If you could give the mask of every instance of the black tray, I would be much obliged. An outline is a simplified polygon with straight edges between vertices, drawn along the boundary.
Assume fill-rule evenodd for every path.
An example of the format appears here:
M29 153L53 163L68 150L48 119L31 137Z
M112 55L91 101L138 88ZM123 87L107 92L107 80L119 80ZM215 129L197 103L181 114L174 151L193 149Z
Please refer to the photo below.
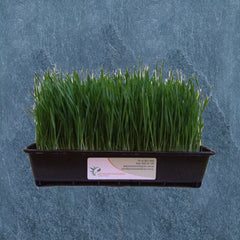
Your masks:
M201 186L210 156L216 153L206 147L202 146L200 152L167 152L133 151L91 151L69 150L37 150L35 142L22 150L26 153L28 153L36 186L71 186L75 185L84 186L153 186L190 187L197 188ZM89 180L87 174L87 164L88 158L93 158L100 158L104 157L108 158L112 157L127 158L156 158L156 180Z

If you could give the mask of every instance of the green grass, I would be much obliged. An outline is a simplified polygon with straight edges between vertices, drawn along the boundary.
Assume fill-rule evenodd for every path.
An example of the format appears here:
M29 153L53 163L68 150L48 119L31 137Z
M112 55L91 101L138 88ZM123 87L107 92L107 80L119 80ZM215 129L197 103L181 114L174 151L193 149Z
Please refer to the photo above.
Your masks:
M152 75L147 67L140 68L140 63L138 69L126 69L122 74L120 70L112 74L104 74L102 68L99 77L82 72L80 74L74 71L70 74L63 75L55 70L45 72L42 79L35 74L35 81L33 94L34 104L29 113L33 118L35 123L37 148L42 150L63 149L102 150L124 150L165 151L199 151L201 143L201 138L203 127L202 114L209 101L209 97L203 97L196 77L185 79L181 73L169 72L167 80L163 78L163 67L157 66Z

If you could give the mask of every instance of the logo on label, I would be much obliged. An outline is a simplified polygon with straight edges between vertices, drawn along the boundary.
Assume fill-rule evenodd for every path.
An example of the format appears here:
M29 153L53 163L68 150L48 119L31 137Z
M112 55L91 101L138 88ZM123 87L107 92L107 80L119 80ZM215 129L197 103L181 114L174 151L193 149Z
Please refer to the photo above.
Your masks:
M90 167L91 170L90 171L93 176L96 176L97 173L101 171L101 168L94 166L95 167Z

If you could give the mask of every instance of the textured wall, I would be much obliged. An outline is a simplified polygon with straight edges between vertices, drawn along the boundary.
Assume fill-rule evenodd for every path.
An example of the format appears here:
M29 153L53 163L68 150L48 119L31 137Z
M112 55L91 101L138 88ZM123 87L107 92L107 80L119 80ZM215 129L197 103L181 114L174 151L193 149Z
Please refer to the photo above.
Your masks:
M116 0L74 1L68 0L32 1L0 0L0 67L1 121L0 148L1 152L0 173L0 240L93 239L124 239L177 239L240 240L240 186L239 181L240 159L240 99L239 95L240 87L239 73L240 65L240 0L187 0L183 1L151 0ZM23 148L34 141L34 125L21 108L32 105L32 99L27 89L32 88L34 72L41 73L49 67L56 65L64 71L70 71L74 68L97 69L101 67L113 69L137 64L140 54L144 63L153 68L157 56L160 60L165 56L167 68L182 68L188 73L195 72L199 77L202 88L207 93L214 84L211 101L205 113L205 128L203 136L203 143L217 152L216 156L211 158L202 187L198 189L154 188L143 188L71 187L37 188L34 184L30 166L27 155L22 152Z

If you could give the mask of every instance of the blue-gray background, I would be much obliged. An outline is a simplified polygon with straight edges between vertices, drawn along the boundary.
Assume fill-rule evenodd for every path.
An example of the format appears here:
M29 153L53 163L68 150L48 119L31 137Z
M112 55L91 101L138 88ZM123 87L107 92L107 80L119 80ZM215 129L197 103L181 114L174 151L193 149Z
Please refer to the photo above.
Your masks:
M153 0L117 0L73 1L69 0L35 1L30 0L20 1L0 0L0 50L1 138L0 187L0 240L92 239L144 239L177 239L240 240L240 186L239 181L240 159L240 123L240 81L239 77L240 63L240 0L187 0L183 1ZM211 101L204 115L205 125L203 136L203 144L216 151L217 155L210 160L202 187L198 189L158 188L143 188L71 187L37 188L34 184L30 166L27 155L22 152L23 148L34 141L34 125L21 108L29 108L33 101L27 90L32 88L34 72L40 74L49 67L56 65L65 72L82 68L90 70L104 68L116 69L138 64L138 55L142 55L142 62L153 68L157 56L160 61L166 57L166 68L180 68L189 73L196 73L204 92L209 94L209 89L214 85Z

